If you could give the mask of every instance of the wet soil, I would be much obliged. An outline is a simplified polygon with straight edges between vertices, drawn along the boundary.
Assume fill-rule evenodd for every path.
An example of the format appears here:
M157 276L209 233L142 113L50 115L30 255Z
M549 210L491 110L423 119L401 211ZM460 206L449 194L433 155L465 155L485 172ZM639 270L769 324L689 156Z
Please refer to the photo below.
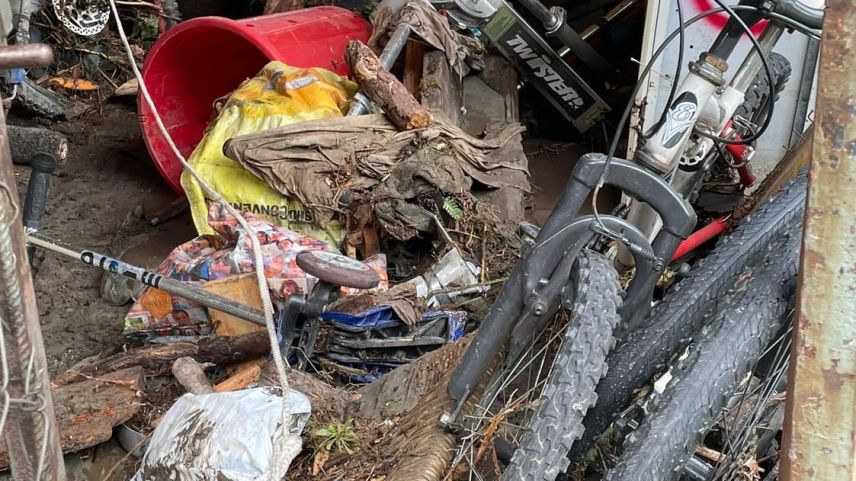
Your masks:
M164 255L176 244L193 235L187 215L158 227L148 227L140 218L175 199L175 194L168 190L148 158L140 133L134 106L107 103L98 111L50 127L67 135L70 143L68 160L58 171L51 190L41 234L71 246L114 255L140 235L155 240L164 237L170 238L169 243L151 242L150 250ZM53 377L86 357L102 355L121 349L124 341L121 335L123 322L128 306L112 307L100 298L101 272L74 259L50 252L38 252L34 280L49 366ZM18 166L18 189L23 194L29 169Z

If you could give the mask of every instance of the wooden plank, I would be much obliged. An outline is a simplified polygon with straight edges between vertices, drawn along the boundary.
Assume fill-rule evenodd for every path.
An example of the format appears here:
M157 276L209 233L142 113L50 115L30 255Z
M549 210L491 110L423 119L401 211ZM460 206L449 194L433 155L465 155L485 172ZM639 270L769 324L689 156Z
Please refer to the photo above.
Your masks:
M420 84L420 93L422 105L433 112L440 112L444 115L455 125L459 127L463 126L462 108L463 104L463 88L461 78L453 73L449 65L444 53L439 51L432 51L424 54L422 78Z
M814 124L803 135L800 140L764 179L759 187L734 211L733 216L735 220L743 217L749 213L757 206L780 191L785 183L796 176L800 169L808 165L811 159L812 145L814 134Z
M402 81L408 90L418 101L420 98L419 86L423 75L423 61L425 53L425 44L414 39L409 39L406 45L404 70Z
M114 427L131 419L139 410L142 404L139 398L144 376L144 368L136 367L107 374L103 376L65 385L52 389L52 394L60 435L61 448L64 453L75 452L105 442L111 438ZM0 443L0 470L9 468L6 443Z
M479 76L483 82L503 97L505 112L505 120L515 122L519 121L518 83L518 77L516 71L511 64L507 62L505 58L495 55L487 55L484 57L485 67Z
M230 376L214 386L214 392L228 392L243 389L257 382L261 376L262 368L265 363L264 359L253 361L246 361L243 366Z
M258 309L262 310L262 303L255 274L250 273L208 282L203 286L205 290ZM215 334L219 336L234 336L256 332L263 331L264 327L250 322L235 316L209 308L209 316L213 323Z

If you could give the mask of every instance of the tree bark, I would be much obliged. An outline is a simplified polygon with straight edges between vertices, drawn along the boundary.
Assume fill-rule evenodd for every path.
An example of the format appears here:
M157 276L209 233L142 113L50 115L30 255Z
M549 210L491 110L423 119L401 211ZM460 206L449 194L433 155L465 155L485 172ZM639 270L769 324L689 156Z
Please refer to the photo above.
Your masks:
M75 452L105 442L112 437L114 427L132 418L139 410L142 405L139 398L139 392L142 387L144 372L142 368L138 367L115 372L51 389L59 428L61 450L66 453ZM9 468L6 443L0 443L0 470Z
M129 350L97 361L74 372L68 372L53 382L58 386L82 380L89 376L102 376L106 373L135 366L142 366L149 375L165 374L169 372L175 359L187 356L201 362L210 362L218 364L225 364L261 356L269 352L270 345L266 331L238 336L205 338L195 342L179 342L162 345L149 345Z
M359 86L362 93L382 108L391 121L401 130L408 130L427 127L433 120L427 109L423 107L399 80L382 66L378 58L371 49L360 41L356 40L349 42L345 55L352 76Z

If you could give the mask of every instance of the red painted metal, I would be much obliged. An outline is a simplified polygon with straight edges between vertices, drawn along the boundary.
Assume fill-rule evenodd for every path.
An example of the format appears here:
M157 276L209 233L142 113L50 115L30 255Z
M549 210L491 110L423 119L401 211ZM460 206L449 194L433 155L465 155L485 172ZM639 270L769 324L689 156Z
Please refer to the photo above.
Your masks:
M722 234L726 229L728 224L724 218L718 218L689 236L679 245L672 259L673 262L679 259L708 241Z
M746 188L752 187L757 179L752 168L748 158L750 151L746 145L730 144L726 144L725 149L733 158L732 163L741 166L736 168L741 184ZM720 135L727 138L738 141L742 141L742 136L731 128L733 121L730 119L723 129Z
M296 67L323 67L341 74L347 74L344 51L348 41L356 39L366 42L371 32L370 24L349 10L336 7L315 7L285 13L245 19L237 21L218 17L201 17L183 22L162 35L149 52L142 71L144 81L171 136L184 156L189 156L200 140L212 116L214 101L234 90L244 80L254 75L270 60L279 60ZM179 194L184 194L179 182L182 166L162 136L146 103L138 97L138 108L143 136L153 161L169 185Z

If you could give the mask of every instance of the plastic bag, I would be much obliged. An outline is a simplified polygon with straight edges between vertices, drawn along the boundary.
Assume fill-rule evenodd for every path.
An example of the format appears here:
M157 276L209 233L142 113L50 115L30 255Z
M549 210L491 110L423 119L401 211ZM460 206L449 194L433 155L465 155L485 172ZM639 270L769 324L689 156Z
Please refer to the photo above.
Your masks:
M236 219L218 204L212 203L208 212L208 224L217 235L200 236L175 248L158 268L158 274L191 283L217 280L236 275L255 272L251 239L239 226ZM252 214L245 213L245 219L258 235L265 264L263 268L272 297L277 300L285 300L290 294L310 292L317 279L305 273L296 263L296 255L303 250L323 250L335 252L334 248L322 241L267 222ZM211 328L206 309L191 301L171 295L158 289L148 288L126 315L124 334L132 336L147 337L167 335L196 335L209 333ZM388 289L388 280L385 255L379 254L364 261L383 278L376 289Z
M165 414L152 435L140 468L132 481L202 481L217 480L248 481L262 479L271 468L275 438L282 422L283 407L281 397L270 389L258 387L239 391L199 395L187 394L179 398ZM293 424L287 427L291 433L300 433L307 423L311 408L309 399L300 392L290 390L288 399Z
M223 145L228 139L240 135L258 132L298 122L344 116L343 112L357 88L354 83L327 70L319 68L299 69L274 61L266 65L257 76L245 82L229 96L216 118L210 125L188 161L209 184L237 209L248 211L276 224L336 245L340 244L346 232L339 222L330 222L323 226L316 225L312 216L299 201L283 196L238 163L223 155ZM180 179L187 196L196 228L201 235L214 234L207 222L207 202L202 188L186 170Z

